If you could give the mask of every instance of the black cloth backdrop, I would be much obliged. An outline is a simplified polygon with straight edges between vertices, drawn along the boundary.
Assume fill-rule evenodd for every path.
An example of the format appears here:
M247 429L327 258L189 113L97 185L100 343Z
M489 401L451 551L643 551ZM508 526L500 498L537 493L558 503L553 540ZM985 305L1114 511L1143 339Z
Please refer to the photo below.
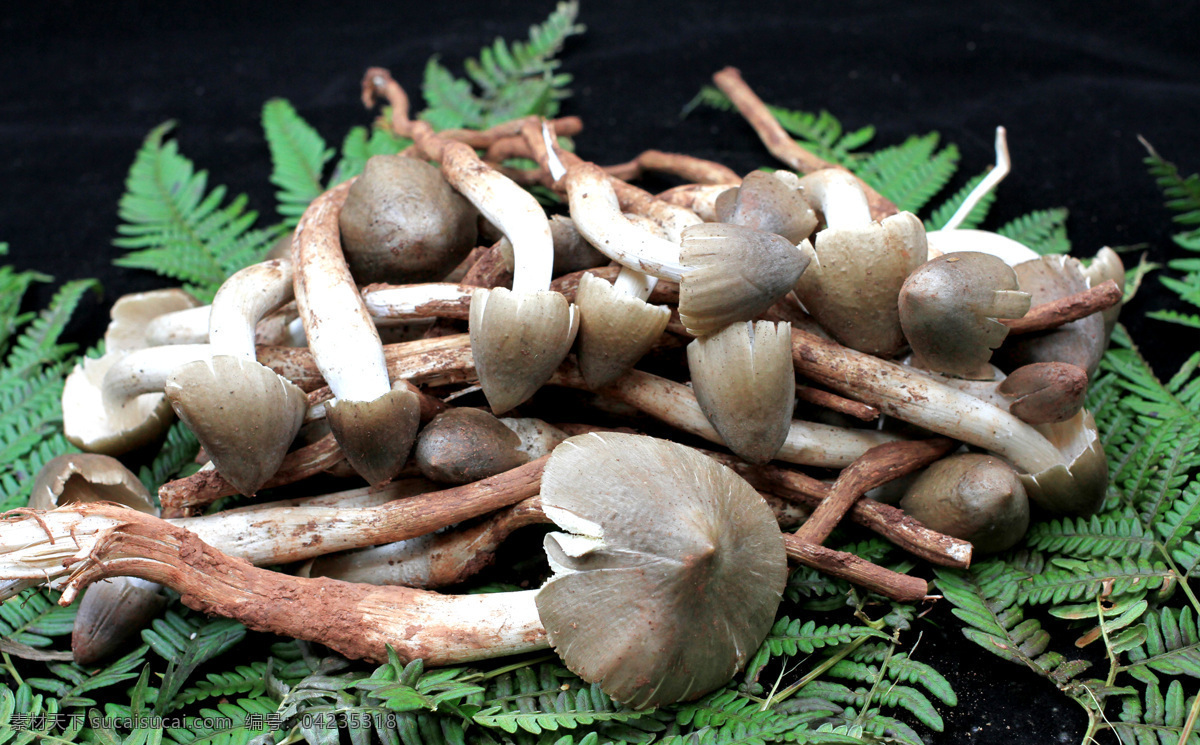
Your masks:
M689 153L726 163L741 173L773 161L738 115L702 108L681 119L683 107L721 67L734 64L763 99L786 107L833 112L849 128L876 126L875 147L934 130L961 149L962 167L954 188L992 163L994 126L1007 126L1015 172L1001 185L989 228L1034 209L1066 206L1076 254L1089 256L1101 246L1142 245L1152 261L1178 256L1161 195L1145 169L1140 134L1188 174L1200 170L1200 59L1195 44L1200 15L1193 3L1044 2L1032 1L929 3L585 2L579 17L589 31L569 41L561 68L576 78L563 112L582 116L586 130L577 140L579 154L601 163L621 162L648 148ZM166 120L176 120L179 149L233 194L246 193L265 221L275 217L269 158L258 121L263 101L284 96L334 146L351 126L372 120L358 102L359 79L366 66L386 65L417 102L425 59L436 54L453 70L497 36L517 40L552 10L552 2L337 3L131 2L84 3L55 0L7 8L0 17L0 238L12 244L6 262L52 274L58 282L79 277L99 277L106 293L77 319L72 338L86 343L102 334L109 304L122 293L167 285L159 276L113 267L116 208L127 170L146 132ZM938 609L915 656L949 661L961 704L946 710L947 731L937 742L1014 742L1077 741L1083 716L1048 685L961 639L944 607ZM1152 276L1122 318L1162 375L1168 375L1197 348L1197 333L1142 318L1145 311L1179 305ZM54 284L37 290L30 306L46 301Z

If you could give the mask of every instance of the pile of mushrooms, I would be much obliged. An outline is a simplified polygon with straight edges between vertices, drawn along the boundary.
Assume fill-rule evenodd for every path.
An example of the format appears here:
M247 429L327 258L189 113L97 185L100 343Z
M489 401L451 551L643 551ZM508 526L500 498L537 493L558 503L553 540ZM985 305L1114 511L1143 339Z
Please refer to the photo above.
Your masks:
M1081 403L1120 304L1121 263L1106 248L1088 268L1068 257L1041 257L992 233L947 228L932 234L849 172L812 157L789 139L734 69L713 78L790 170L739 176L719 164L651 151L629 165L599 167L560 147L559 135L578 133L579 120L514 120L484 132L438 131L408 117L407 98L385 70L371 69L364 80L364 100L388 99L393 131L415 143L400 155L373 157L362 176L331 189L309 206L290 241L290 255L235 273L206 308L176 291L118 301L103 358L81 362L63 390L64 429L72 444L97 454L49 462L29 506L0 520L0 593L48 581L70 602L92 583L141 578L86 594L87 618L157 610L157 583L173 587L189 607L238 619L250 627L320 642L348 656L381 660L390 644L403 658L452 663L552 646L574 672L639 709L694 698L725 683L751 656L773 621L790 559L902 601L925 599L927 583L821 545L845 517L931 563L966 568L974 551L1002 551L1020 541L1034 508L1056 514L1090 514L1102 502L1108 477L1094 422ZM550 576L540 590L488 595L441 595L430 589L461 582L489 563L508 535L535 522L559 526L543 538ZM160 489L163 520L115 457L155 441L174 412L197 433L203 468ZM120 645L120 628L77 630L76 654L91 659ZM655 196L625 180L648 167L690 182ZM561 193L568 214L550 217L522 186L537 183ZM316 474L347 480L347 489L313 498L290 495ZM205 514L223 496L272 497ZM1001 130L996 170L981 188L991 188L1008 169ZM298 577L257 568L303 561ZM504 163L515 155L535 161L532 170L514 171ZM892 491L899 508L871 498Z

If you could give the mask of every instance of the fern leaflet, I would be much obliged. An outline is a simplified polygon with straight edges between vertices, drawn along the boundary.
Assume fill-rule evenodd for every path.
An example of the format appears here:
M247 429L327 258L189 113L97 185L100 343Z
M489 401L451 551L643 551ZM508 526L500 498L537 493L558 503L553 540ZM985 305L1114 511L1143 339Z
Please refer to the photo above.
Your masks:
M1045 210L1039 210L1017 218L1000 227L996 232L1025 245L1041 255L1065 253L1069 253L1071 246L1065 227L1068 211L1064 207Z
M893 201L899 209L917 212L946 185L957 169L959 154L957 147L951 144L938 151L939 136L936 132L921 136L913 136L901 144L876 151L852 166L855 173L879 192Z
M323 170L328 161L332 159L334 151L326 148L325 141L296 111L288 101L273 98L265 103L262 112L262 123L272 162L271 183L279 187L277 209L287 227L293 227L310 202L323 192Z

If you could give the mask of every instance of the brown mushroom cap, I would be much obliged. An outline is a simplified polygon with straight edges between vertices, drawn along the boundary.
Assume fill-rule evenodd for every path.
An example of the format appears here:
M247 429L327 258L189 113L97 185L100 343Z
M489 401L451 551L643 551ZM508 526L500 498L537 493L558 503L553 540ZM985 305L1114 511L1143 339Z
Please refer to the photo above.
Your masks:
M1025 535L1029 522L1029 503L1020 478L1012 467L998 458L980 454L962 454L945 458L928 467L908 488L899 505L905 513L933 530L970 541L977 552L999 552L1011 547Z
M620 292L610 283L587 273L581 277L575 298L580 320L578 339L578 359L581 373L590 388L597 389L608 385L632 368L660 338L670 319L670 310L664 306L651 305L640 299Z
M107 354L100 358L82 358L65 380L62 394L63 428L66 439L80 449L90 452L117 455L131 451L156 439L168 428L173 420L170 404L162 393L152 393L139 396L122 407L112 410L105 406L102 385L107 373L120 358L120 354Z
M1019 318L1028 311L1031 296L1019 291L1016 275L1010 267L998 258L980 252L958 252L930 260L913 271L903 283L899 296L899 321L920 367L945 374L970 379L985 379L991 376L990 357L1008 334L1008 327L998 322L996 318Z
M794 245L810 236L817 225L817 218L811 207L797 189L788 186L774 175L760 171L754 171L746 176L739 187L734 187L721 194L716 201L716 214L718 222L740 225L780 235Z
M541 493L545 514L575 535L556 533L546 536L545 547L556 573L537 594L538 611L552 645L569 668L616 699L640 709L695 698L725 683L743 666L770 629L786 580L786 560L778 526L768 505L751 486L727 468L683 445L638 435L595 433L568 438L551 456L544 473Z
M115 502L148 514L157 515L158 510L150 493L141 481L119 461L107 455L84 453L71 453L58 456L45 463L36 476L28 505L31 509L48 510L71 503Z
M461 484L476 481L514 468L528 461L528 456L519 450L521 438L491 413L471 408L451 408L439 414L422 429L416 443L414 455L419 469L427 479L444 483Z
M188 363L173 370L166 383L165 392L176 413L194 432L220 474L243 494L252 495L276 472L301 426L307 407L307 397L299 387L256 361L233 355L216 355L212 359Z
M1011 399L1008 411L1024 421L1033 424L1043 424L1069 420L1081 410L1085 402L1088 386L1088 377L1083 369L1067 363L1047 362L1027 365L1015 370L1000 383L997 390L1002 396Z
M419 426L420 410L419 396L399 379L388 392L370 401L332 400L326 403L326 419L349 464L374 487L386 483L401 470L414 444Z
M343 252L353 275L359 283L379 282L412 283L439 279L456 266L474 246L476 239L477 211L465 198L451 188L440 170L421 160L397 155L377 155L368 159L363 172L350 189L339 217Z
M720 223L703 223L683 229L680 250L680 263L687 268L680 279L679 311L681 320L689 332L698 335L712 333L733 322L751 320L791 291L809 263L809 256L781 236L745 227Z
M153 338L152 323L161 316L200 306L200 302L183 290L176 287L158 290L124 295L115 302L110 311L111 321L105 333L105 349L108 353L130 351L160 344L161 340Z

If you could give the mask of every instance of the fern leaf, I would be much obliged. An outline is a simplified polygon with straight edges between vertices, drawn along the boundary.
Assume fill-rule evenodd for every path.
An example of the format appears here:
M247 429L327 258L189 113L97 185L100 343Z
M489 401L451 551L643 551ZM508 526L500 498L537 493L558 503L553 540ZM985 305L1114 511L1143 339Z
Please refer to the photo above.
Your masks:
M202 300L210 300L219 284L230 274L261 259L282 231L282 226L252 230L257 214L246 210L247 199L243 194L223 206L226 190L222 187L207 190L207 174L194 168L192 162L180 154L176 142L164 140L173 123L169 122L151 130L131 167L126 182L126 192L119 202L119 237L112 243L130 251L114 261L117 265L151 270L186 283L185 288Z
M395 136L387 129L373 128L368 139L367 129L361 126L352 128L342 142L341 155L329 182L330 186L341 183L354 176L361 174L368 159L375 155L398 153L412 144L411 140Z
M944 729L944 721L930 701L919 691L908 686L896 684L877 692L877 700L879 704L886 707L903 709L915 717L923 724L938 733ZM860 709L865 707L872 692L866 688L851 689L839 683L825 680L817 680L808 684L805 689L806 694L814 695L826 700L850 705Z
M33 688L46 691L57 697L63 707L88 707L97 705L94 700L82 695L93 691L111 687L138 677L139 673L133 671L144 666L148 646L142 645L98 671L87 670L74 663L55 663L47 665L46 669L54 678L30 678L26 680Z
M158 654L170 662L162 680L155 709L160 715L170 711L177 695L196 668L205 662L229 650L244 638L246 631L242 625L229 619L197 620L186 618L172 611L167 611L164 616L152 622L150 629L143 630L142 639Z
M1135 695L1122 697L1122 706L1119 716L1120 721L1108 724L1125 743L1178 743L1183 735L1183 726L1193 700L1185 698L1181 683L1177 680L1170 683L1165 696L1156 683L1146 687L1144 700ZM1193 732L1187 738L1186 745L1200 745L1200 734Z
M1141 140L1148 152L1145 162L1167 201L1165 206L1174 213L1173 221L1181 225L1200 225L1200 173L1184 177L1175 164L1165 160L1147 141ZM1200 271L1192 268L1180 279L1162 276L1159 280L1184 301L1194 306L1200 306ZM1176 243L1186 250L1200 251L1200 226L1176 233L1173 237ZM1186 325L1198 325L1192 321L1200 320L1191 314L1174 314L1167 312L1147 314L1157 319L1176 322L1184 321Z
M958 148L952 144L938 151L939 136L936 132L921 136L912 136L899 145L878 150L852 166L856 174L880 193L892 200L900 210L917 212L946 185L957 169L959 156Z
M1129 651L1125 669L1135 673L1141 667L1168 675L1186 675L1200 679L1200 629L1195 612L1188 606L1177 610L1165 607L1147 613L1144 619L1147 634L1144 645Z
M61 637L71 633L78 605L64 607L57 605L58 593L42 588L31 588L4 602L0 607L0 635L12 641L35 648L44 648L53 644L53 637Z
M1055 209L1039 210L1017 218L1000 227L996 232L1025 245L1041 255L1069 253L1071 246L1066 229L1066 221L1069 213L1064 207Z
M1036 523L1030 527L1026 542L1030 547L1069 556L1080 558L1114 558L1125 557L1148 558L1155 548L1154 535L1144 533L1141 521L1135 518L1102 517L1094 516L1090 518L1065 518Z
M270 719L276 710L276 703L268 698L241 698L233 702L225 701L218 704L216 709L201 709L199 716L186 717L184 726L172 728L165 733L168 740L183 745L246 745L253 738L271 733Z
M280 188L277 192L277 210L288 227L293 227L310 202L323 192L323 169L335 152L327 148L319 133L301 117L290 103L282 99L272 99L265 103L262 112L262 124L273 164L271 182Z
M928 664L911 659L906 652L894 652L888 657L889 646L880 644L867 644L855 651L851 657L858 662L881 662L887 659L887 675L890 680L919 684L930 693L948 705L953 706L957 705L957 696L949 682L942 674Z
M478 60L468 59L463 65L467 73L483 92L485 97L494 98L499 96L505 87L533 76L550 78L549 74L560 65L554 57L560 52L568 36L582 33L586 27L575 22L578 12L578 2L559 2L555 9L543 23L531 26L527 42L515 42L510 45L499 37L490 46L482 49ZM570 78L557 80L560 87ZM563 90L558 97L567 95Z
M1119 559L1102 558L1089 561L1072 561L1068 568L1050 567L1040 575L1030 577L1018 590L1018 599L1023 604L1062 603L1068 601L1089 600L1099 596L1107 597L1149 591L1160 587L1172 577L1171 572L1162 562L1131 558Z
M986 172L973 177L959 190L930 213L930 217L925 220L926 231L934 231L942 229L965 202L969 195L984 180ZM996 199L996 192L993 190L984 195L975 205L959 225L959 229L972 229L977 228L982 224Z
M149 465L142 466L139 472L139 478L156 500L159 487L171 478L178 476L185 467L194 464L194 460L199 450L199 442L191 429L181 421L175 421L168 430L164 443Z
M204 681L199 681L193 686L183 690L177 695L171 705L171 710L190 705L201 700L218 697L230 698L237 695L244 695L251 699L261 697L265 691L268 662L255 662L250 665L240 665L229 671L208 673Z
M449 70L439 63L436 57L432 57L426 64L422 86L423 95L429 107L420 113L420 119L427 121L436 130L463 128L480 128L483 121L483 104L473 95L469 82L455 77Z

